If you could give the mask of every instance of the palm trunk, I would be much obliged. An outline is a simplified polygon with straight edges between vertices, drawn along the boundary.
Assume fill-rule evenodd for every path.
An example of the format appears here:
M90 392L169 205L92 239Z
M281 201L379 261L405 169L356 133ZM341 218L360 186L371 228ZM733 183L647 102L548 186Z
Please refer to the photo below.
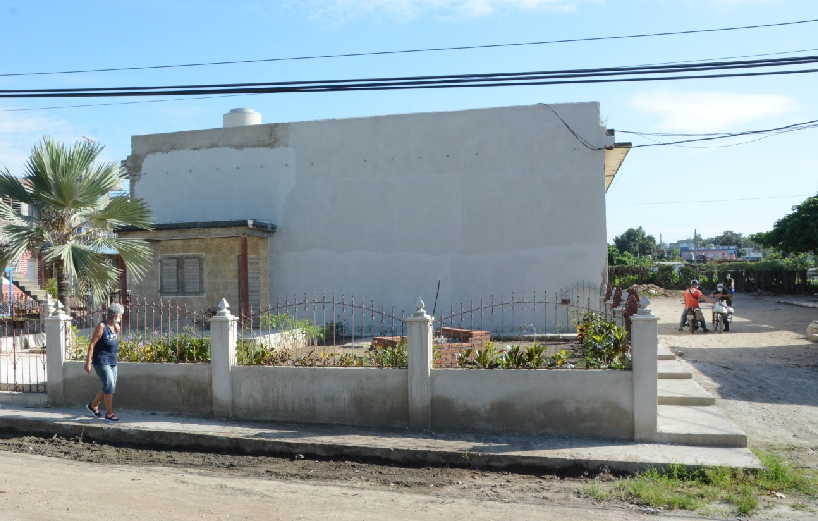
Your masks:
M69 282L66 276L62 262L58 261L55 264L55 273L57 281L58 299L63 304L65 313L70 313L69 301L68 300L70 290L69 286Z

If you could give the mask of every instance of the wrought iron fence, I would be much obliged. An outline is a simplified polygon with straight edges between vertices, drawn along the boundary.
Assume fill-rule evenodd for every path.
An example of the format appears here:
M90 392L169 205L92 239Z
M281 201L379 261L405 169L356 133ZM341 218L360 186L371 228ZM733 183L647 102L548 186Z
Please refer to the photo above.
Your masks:
M119 360L124 361L147 362L206 362L210 360L210 345L209 321L214 312L191 309L184 303L166 299L155 299L134 296L126 300L121 324ZM87 354L88 345L95 329L106 317L107 306L94 309L81 309L72 311L72 326L67 332L68 359L84 360Z
M279 298L271 305L258 310L251 310L249 316L241 317L237 350L238 364L317 366L352 366L385 365L372 348L379 346L405 350L405 345L401 346L405 333L405 311L376 304L374 300L358 296L334 295L311 296L305 294L298 296L287 296Z
M436 317L436 329L440 332L443 328L450 327L472 330L488 331L497 339L533 338L556 334L575 333L576 324L583 314L589 311L604 312L600 305L601 289L589 286L579 286L574 288L552 291L511 292L508 296L489 295L448 303Z
M31 392L46 392L47 383L45 341L45 332L39 303L32 301L23 306L12 307L12 312L0 314L0 391Z

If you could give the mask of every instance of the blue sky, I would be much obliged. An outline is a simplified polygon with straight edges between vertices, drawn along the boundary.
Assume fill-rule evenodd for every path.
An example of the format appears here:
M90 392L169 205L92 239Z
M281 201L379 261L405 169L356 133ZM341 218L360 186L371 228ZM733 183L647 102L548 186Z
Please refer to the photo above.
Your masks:
M281 2L176 1L55 3L0 1L0 21L4 27L2 73L222 60L553 39L767 23L818 17L818 6L811 0L290 0ZM537 103L599 100L607 127L624 130L700 132L771 127L818 118L817 74L773 77L623 84L245 96L211 99L21 112L0 111L0 165L19 173L29 149L43 134L70 141L86 135L106 145L106 159L119 160L128 156L131 135L221 126L221 114L234 107L249 106L262 112L264 123ZM814 154L817 128L729 148L658 147L632 150L606 200L609 238L638 224L667 241L691 236L694 228L707 237L727 229L745 233L766 230L793 205L818 191L818 157ZM575 43L559 45L164 70L0 78L0 88L44 88L349 78L376 76L510 71L626 65L818 48L818 23L780 28L646 39ZM75 100L0 100L0 109L28 108L79 103ZM645 141L619 133L618 141Z

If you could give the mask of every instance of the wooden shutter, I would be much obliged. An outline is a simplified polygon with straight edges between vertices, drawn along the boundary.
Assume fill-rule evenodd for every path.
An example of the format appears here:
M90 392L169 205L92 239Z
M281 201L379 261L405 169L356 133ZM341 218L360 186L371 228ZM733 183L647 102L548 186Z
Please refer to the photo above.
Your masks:
M178 258L164 258L160 259L160 294L178 294L180 289L178 282Z
M202 291L202 268L201 259L197 257L185 257L183 260L182 272L183 270L183 290L185 294L200 294Z

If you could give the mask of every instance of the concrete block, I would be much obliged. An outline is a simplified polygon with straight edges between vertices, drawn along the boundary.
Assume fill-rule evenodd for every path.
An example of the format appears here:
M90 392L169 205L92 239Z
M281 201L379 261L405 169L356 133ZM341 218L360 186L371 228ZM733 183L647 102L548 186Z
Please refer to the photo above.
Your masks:
M657 362L657 377L660 379L687 379L692 378L692 372L683 364L676 360L662 360Z
M737 425L726 417L717 406L695 407L668 405L659 405L658 410L658 428L655 442L676 443L685 445L747 448L747 436Z
M658 381L658 405L706 406L715 405L715 398L701 387L694 379L662 379Z

